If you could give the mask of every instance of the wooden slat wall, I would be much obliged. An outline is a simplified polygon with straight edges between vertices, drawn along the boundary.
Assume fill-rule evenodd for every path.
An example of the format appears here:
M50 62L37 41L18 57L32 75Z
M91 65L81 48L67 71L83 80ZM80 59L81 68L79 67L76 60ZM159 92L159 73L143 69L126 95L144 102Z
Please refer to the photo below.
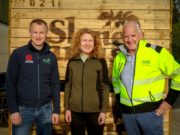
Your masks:
M111 43L116 40L122 41L120 34L122 27L121 23L117 28L114 23L117 21L124 21L128 19L136 18L140 21L143 32L145 33L144 38L148 40L151 44L157 44L171 50L171 0L11 0L10 3L10 43L10 54L12 50L23 45L27 43L29 39L29 35L28 31L29 23L32 19L37 18L43 18L48 24L50 29L48 37L49 42L58 59L58 62L60 74L60 79L63 80L65 76L66 64L67 66L69 48L71 45L71 38L73 33L80 28L87 27L91 28L96 31L99 35L102 41L103 46L105 51L105 56L108 63L109 71L109 75L111 78L111 71L113 59L112 53L112 49L117 48ZM106 134L116 134L114 121L111 109L108 115L111 116L108 120L106 130ZM165 135L169 133L169 124L168 126L169 118L167 113L165 121ZM65 123L61 122L63 128L58 131L65 132L67 128ZM110 109L114 106L113 94L111 93L110 97L112 102L110 104ZM99 17L104 12L109 15L104 18L105 19ZM117 19L113 18L118 14L122 14ZM63 115L61 115L61 121L63 121ZM107 23L109 20L109 26ZM52 30L55 28L55 31Z
M108 50L105 50L107 58L108 64L112 64L111 50L115 47L111 44L113 40L122 38L118 32L121 31L122 25L116 28L114 24L116 20L110 18L102 19L98 19L98 18L102 12L108 12L113 17L117 15L117 13L122 12L122 16L117 19L122 20L126 20L130 16L136 16L139 20L141 22L142 28L145 34L145 38L149 40L149 42L163 46L170 50L170 41L171 25L170 21L171 17L171 7L170 0L137 0L96 0L59 0L12 0L10 4L10 9L11 13L10 18L10 26L11 30L10 39L10 43L11 51L15 48L19 47L26 43L29 39L29 34L27 29L31 20L35 18L42 18L46 20L49 26L53 27L52 24L55 20L56 31L61 31L65 34L55 34L50 28L49 36L49 40L51 45L56 48L57 56L60 61L62 61L62 57L67 58L69 57L64 55L70 45L70 39L74 31L80 28L85 27L89 27L99 32L104 46ZM60 78L64 79L66 66L59 64ZM110 19L111 25L105 26L105 25ZM102 33L108 33L109 36L106 35ZM63 59L66 61L68 59Z

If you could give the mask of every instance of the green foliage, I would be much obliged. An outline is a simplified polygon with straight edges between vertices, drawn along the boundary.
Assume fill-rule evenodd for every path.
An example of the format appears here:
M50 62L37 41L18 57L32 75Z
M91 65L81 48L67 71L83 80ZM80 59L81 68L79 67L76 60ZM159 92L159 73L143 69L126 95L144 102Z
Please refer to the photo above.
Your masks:
M180 60L180 22L176 22L178 23L173 24L172 38L172 42L173 46L172 45L173 49L172 47L173 54L175 58L175 59Z
M173 11L173 16L172 20L173 24L180 21L180 14L179 10L175 4L174 2Z
M178 62L180 63L180 0L173 0L173 5L174 3L173 8L173 19L172 34L172 51L173 55Z
M9 9L8 11L9 5L9 0L0 0L0 22L7 24L8 24L8 17Z
M173 0L173 24L179 22L180 22L180 0Z

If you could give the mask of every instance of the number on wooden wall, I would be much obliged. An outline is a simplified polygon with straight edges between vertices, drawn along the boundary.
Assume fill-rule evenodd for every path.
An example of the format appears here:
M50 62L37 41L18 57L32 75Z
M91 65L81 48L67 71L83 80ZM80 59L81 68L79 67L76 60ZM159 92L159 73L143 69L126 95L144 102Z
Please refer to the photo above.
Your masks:
M40 0L41 4L40 2L40 7L44 7L45 5L44 6L45 0Z
M51 0L53 8L55 5L55 0Z
M35 4L35 0L30 0L30 6L33 6L34 8Z

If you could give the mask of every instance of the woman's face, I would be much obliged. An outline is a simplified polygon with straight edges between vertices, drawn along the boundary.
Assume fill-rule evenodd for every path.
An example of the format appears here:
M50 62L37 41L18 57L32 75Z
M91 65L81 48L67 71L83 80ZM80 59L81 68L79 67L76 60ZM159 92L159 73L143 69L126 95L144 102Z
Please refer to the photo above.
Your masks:
M89 55L92 51L94 47L94 39L92 35L88 33L86 33L82 35L80 41L80 48L82 52L83 53Z

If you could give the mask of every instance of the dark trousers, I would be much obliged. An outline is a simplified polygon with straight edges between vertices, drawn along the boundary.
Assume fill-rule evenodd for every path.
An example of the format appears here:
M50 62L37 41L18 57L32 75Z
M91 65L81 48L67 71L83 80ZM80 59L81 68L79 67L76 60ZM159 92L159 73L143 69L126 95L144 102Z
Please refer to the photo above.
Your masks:
M104 125L99 125L98 122L99 112L97 113L83 113L71 112L72 115L71 130L72 135L85 135L86 130L87 128L87 131L88 135L103 135L103 131Z

